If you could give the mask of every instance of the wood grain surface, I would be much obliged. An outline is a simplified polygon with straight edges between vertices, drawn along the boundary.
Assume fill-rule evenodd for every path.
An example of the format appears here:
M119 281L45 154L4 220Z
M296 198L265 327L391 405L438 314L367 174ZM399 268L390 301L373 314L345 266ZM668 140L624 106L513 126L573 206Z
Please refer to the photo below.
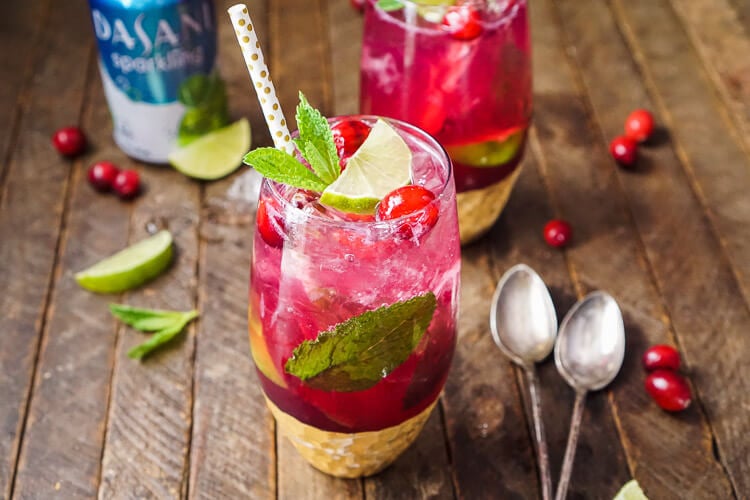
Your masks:
M485 238L463 249L457 352L442 399L417 440L390 468L371 478L345 480L328 477L309 466L277 430L262 398L247 340L248 276L260 176L247 168L217 182L191 181L167 167L147 165L126 157L111 140L112 125L98 75L91 24L85 0L66 2L64 22L55 22L57 7L48 0L0 3L0 112L0 339L0 493L3 498L400 499L541 498L525 378L492 343L488 321L490 301L498 279L510 266L523 261L537 270L550 287L559 320L582 295L599 288L616 297L625 317L627 355L621 372L609 389L588 395L569 498L611 498L626 481L635 477L651 499L750 499L750 336L750 61L750 4L744 0L539 0L531 3L534 77L534 120L521 175L503 215ZM300 89L326 116L358 112L362 15L346 0L253 0L247 2L291 130ZM148 285L121 295L95 295L78 288L72 274L163 227L171 229L178 250L170 271ZM226 13L233 0L216 0L220 71L226 82L232 117L250 119L254 147L272 144ZM179 310L199 309L200 317L173 343L139 363L125 355L144 335L115 321L106 310L109 302ZM696 400L686 412L668 415L645 394L640 354L656 342L678 346ZM549 359L537 367L554 482L559 474L574 396ZM653 110L659 128L654 140L639 149L640 161L632 172L617 167L606 150L630 111L641 107ZM105 159L140 172L146 191L130 203L97 193L85 181L88 165ZM59 157L48 140L56 128L79 123L87 133L90 149L75 161ZM553 217L565 218L574 226L574 242L564 250L551 249L542 242L542 226Z

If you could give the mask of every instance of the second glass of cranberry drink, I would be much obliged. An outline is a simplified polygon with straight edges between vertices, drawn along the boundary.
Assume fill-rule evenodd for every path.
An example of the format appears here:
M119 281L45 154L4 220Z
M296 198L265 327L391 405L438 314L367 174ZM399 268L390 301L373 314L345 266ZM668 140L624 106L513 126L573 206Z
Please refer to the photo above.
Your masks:
M461 241L465 243L483 234L494 222L502 210L518 175L531 115L531 63L526 0L369 0L366 10L361 68L361 111L400 119L416 125L436 137L449 153L454 163Z
M321 193L264 179L260 192L251 272L249 326L252 353L268 404L281 430L313 466L333 475L351 477L373 474L389 464L415 439L434 406L445 381L454 351L460 262L454 183L450 161L441 147L429 135L406 123L367 116L334 118L330 122L343 166L358 154L358 162L377 163L391 153L381 135L398 136L410 158L409 183L390 192L371 211L353 202L356 214L324 204L328 190Z

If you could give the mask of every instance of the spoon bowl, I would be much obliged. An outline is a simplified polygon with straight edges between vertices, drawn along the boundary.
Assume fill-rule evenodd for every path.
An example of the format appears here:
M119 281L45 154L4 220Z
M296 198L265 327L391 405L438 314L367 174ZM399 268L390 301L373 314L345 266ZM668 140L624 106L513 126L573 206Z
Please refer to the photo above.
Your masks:
M500 280L495 291L490 312L490 323L493 339L500 349L517 364L525 366L541 361L549 355L554 346L557 333L557 320L553 303L546 285L536 272L525 264L518 264L507 271Z

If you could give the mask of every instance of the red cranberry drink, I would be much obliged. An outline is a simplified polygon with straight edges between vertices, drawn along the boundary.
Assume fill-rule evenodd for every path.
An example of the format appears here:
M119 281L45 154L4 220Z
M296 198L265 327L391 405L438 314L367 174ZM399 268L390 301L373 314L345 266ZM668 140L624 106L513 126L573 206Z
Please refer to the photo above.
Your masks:
M531 62L526 0L370 0L366 11L361 67L361 111L396 118L414 124L436 137L450 154L455 170L461 242L466 242L483 234L496 220L505 204L518 174L531 115Z
M300 132L295 141L298 151L296 158L277 149L263 148L250 152L245 161L266 176L261 187L252 260L249 315L249 330L252 353L268 404L282 432L288 435L302 455L324 472L349 477L373 474L389 464L414 440L431 411L444 384L454 351L460 259L454 184L450 161L437 142L418 128L402 122L367 116L330 119L331 128L303 99L296 114Z

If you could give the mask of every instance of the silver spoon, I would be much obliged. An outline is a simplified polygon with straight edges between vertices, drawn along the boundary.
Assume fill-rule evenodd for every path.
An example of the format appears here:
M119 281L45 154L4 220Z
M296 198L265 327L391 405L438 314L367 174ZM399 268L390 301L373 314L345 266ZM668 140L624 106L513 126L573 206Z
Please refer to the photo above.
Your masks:
M621 312L615 300L610 295L596 290L577 303L567 314L562 322L555 346L555 363L560 374L576 391L576 395L570 429L559 482L554 500L562 500L566 497L579 433L585 397L587 392L601 389L609 384L616 376L622 365L625 349L625 334Z
M543 500L551 500L552 491L548 452L541 413L541 406L537 390L537 378L534 364L546 358L553 349L557 330L557 320L553 304L548 289L538 274L525 264L518 264L505 273L498 284L493 298L490 315L490 323L493 339L502 351L515 363L523 368L528 382L535 433L536 448L542 487Z

